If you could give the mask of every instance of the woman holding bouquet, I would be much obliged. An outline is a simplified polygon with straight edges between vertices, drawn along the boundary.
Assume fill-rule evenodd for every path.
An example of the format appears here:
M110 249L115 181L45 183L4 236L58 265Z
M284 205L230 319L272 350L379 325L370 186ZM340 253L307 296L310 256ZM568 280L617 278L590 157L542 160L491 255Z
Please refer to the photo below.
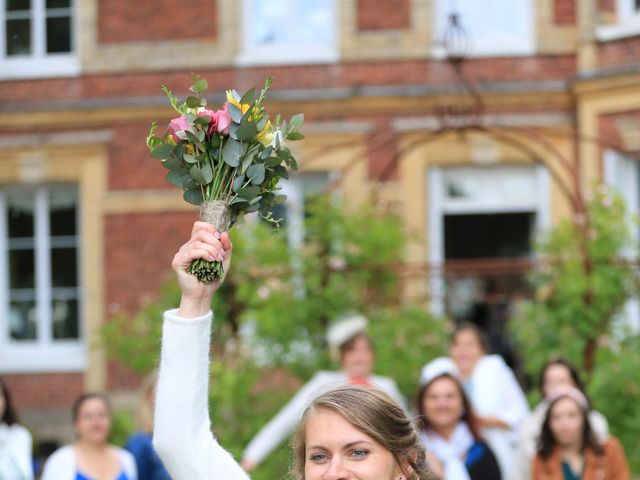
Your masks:
M226 273L230 264L232 245L226 232L221 235L209 224L196 221L190 239L175 256L172 265L177 275L182 294L179 308L165 313L162 350L157 393L154 444L173 480L245 480L249 478L232 457L217 442L211 433L207 401L210 327L212 316L210 309L211 298L222 282L201 283L186 271L192 261L199 259L223 261ZM415 430L404 412L390 397L376 389L353 386L346 386L328 392L315 399L304 413L294 440L295 472L300 479L309 480L343 479L378 480L425 480L430 478L425 466L425 453Z

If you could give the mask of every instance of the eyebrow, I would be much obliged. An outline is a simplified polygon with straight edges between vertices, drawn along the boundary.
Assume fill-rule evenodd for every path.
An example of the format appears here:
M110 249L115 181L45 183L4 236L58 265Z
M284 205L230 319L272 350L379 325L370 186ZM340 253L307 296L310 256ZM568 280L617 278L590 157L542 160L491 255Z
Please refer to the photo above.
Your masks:
M356 445L362 444L373 445L373 442L372 442L365 440L355 440L357 441L350 442L346 444L341 447L343 449L347 449L352 447ZM308 450L317 449L325 449L326 451L326 447L321 445L314 445L306 448L307 452Z

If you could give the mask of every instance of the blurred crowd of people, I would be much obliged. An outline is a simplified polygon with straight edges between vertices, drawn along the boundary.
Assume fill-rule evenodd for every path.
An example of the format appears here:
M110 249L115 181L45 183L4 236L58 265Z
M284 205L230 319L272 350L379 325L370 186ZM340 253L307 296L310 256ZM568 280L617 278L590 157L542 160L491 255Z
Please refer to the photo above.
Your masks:
M364 385L384 391L416 419L416 428L427 450L428 464L437 480L630 480L631 476L625 454L619 441L609 434L607 420L591 405L575 367L563 358L550 359L540 373L539 387L542 401L531 410L516 377L500 355L490 354L482 329L471 323L458 324L451 338L449 357L439 357L424 366L418 379L414 401L406 402L392 379L373 374L375 355L374 342L366 331L367 320L359 315L352 315L332 324L326 336L333 357L340 363L340 371L317 372L272 419L256 434L243 453L242 466L247 471L253 470L279 445L292 434L307 404L316 396L340 385ZM78 398L72 406L72 419L76 441L56 450L41 468L32 460L32 439L27 429L20 424L8 388L0 380L0 480L137 480L166 480L170 478L154 451L152 441L155 378L151 375L141 387L139 431L132 436L123 449L108 442L112 424L113 410L107 397L99 393L87 393Z

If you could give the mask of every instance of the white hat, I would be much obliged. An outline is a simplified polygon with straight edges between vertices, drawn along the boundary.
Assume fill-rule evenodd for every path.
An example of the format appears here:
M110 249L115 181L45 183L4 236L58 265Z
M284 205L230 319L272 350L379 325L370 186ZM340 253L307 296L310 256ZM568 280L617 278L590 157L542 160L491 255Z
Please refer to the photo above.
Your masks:
M439 357L428 363L424 366L421 372L420 383L420 387L425 386L436 378L445 374L453 376L455 378L459 378L458 370L453 361L447 357Z
M332 352L336 352L341 346L358 334L366 331L367 324L367 320L363 315L357 314L349 314L349 315L342 317L329 326L326 335L327 344Z
M551 403L563 397L568 397L572 399L579 405L582 410L589 411L589 403L586 397L583 392L576 388L572 386L566 385L558 386L551 391L547 402Z

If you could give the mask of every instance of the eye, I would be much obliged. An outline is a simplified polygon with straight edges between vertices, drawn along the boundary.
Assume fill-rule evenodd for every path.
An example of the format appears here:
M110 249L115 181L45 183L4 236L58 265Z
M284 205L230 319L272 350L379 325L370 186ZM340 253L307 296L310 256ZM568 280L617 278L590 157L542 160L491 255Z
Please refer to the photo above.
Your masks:
M357 459L362 459L367 457L369 453L369 451L365 449L356 449L351 452L351 456Z
M309 456L309 460L313 462L318 464L326 462L328 460L328 456L326 454L322 453L314 453Z

